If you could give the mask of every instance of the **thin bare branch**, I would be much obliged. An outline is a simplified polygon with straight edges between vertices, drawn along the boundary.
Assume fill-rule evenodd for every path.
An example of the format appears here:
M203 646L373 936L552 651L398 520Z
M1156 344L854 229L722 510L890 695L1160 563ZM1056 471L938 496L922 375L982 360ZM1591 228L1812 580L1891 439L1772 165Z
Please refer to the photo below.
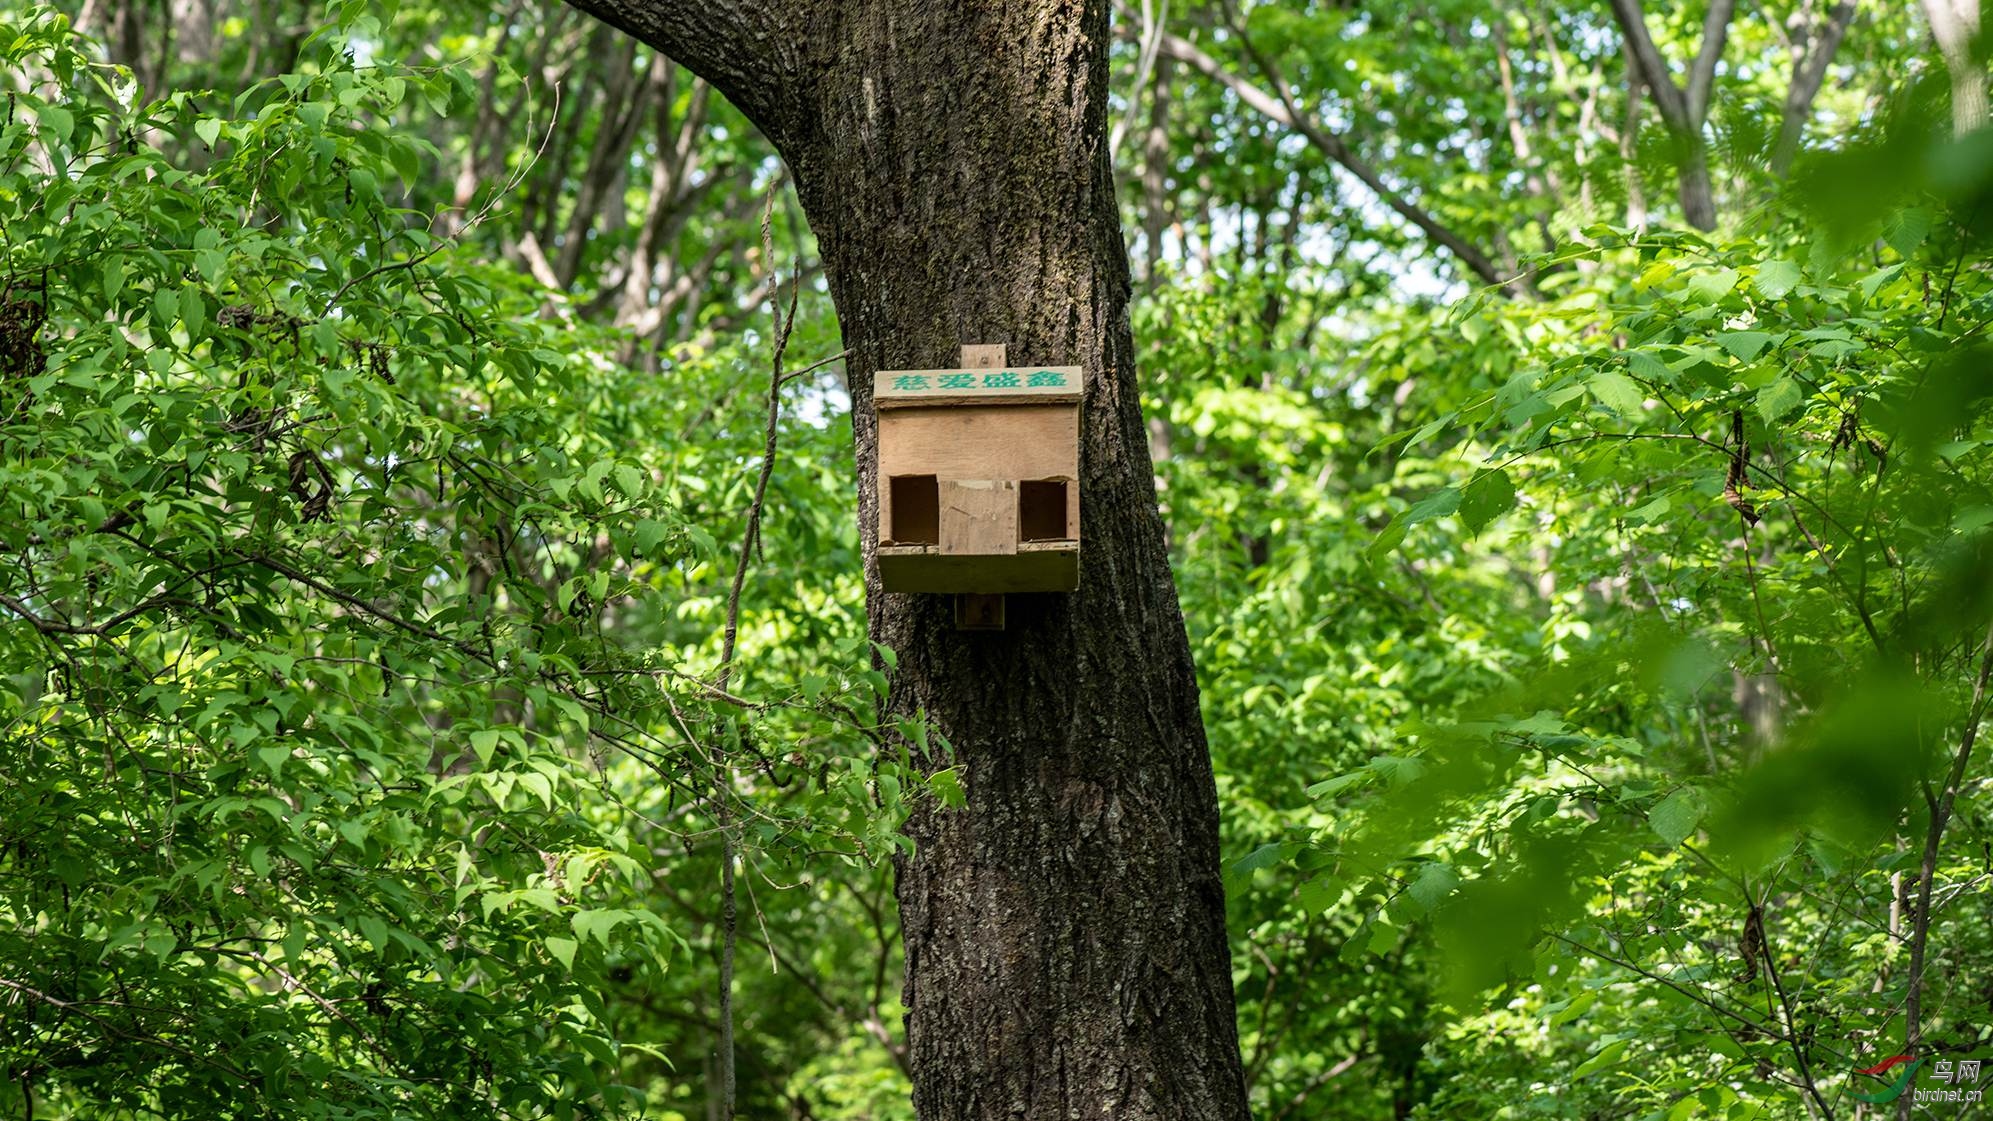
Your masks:
M1275 71L1266 75L1279 94L1275 96L1237 75L1186 38L1165 32L1159 39L1163 53L1229 88L1250 109L1301 134L1311 145L1366 185L1387 206L1453 254L1467 269L1486 283L1513 292L1520 290L1518 278L1505 275L1491 258L1387 183L1379 172L1355 153L1343 138L1329 131L1298 107ZM1268 71L1268 64L1261 58L1260 69Z
M1941 790L1928 794L1929 817L1915 892L1917 899L1911 914L1910 955L1905 1004L1905 1053L1917 1054L1922 1041L1922 1010L1927 946L1933 912L1932 906L1933 888L1940 846L1950 820L1975 744L1979 729L1987 715L1989 680L1993 680L1993 626L1989 626L1983 645L1979 669L1960 741ZM1899 1116L1908 1117L1907 1107Z

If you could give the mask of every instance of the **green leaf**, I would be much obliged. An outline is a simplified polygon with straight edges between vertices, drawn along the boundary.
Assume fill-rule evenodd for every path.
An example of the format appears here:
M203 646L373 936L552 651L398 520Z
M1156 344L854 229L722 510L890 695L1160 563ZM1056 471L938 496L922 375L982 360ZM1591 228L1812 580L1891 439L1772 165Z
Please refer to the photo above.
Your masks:
M1898 263L1874 271L1860 281L1857 286L1864 300L1873 300L1878 289L1901 274L1904 268L1904 264Z
M1430 421L1414 432L1410 433L1408 439L1405 433L1396 434L1380 443L1379 448L1401 439L1407 439L1405 447L1407 452L1423 443L1444 429L1455 421L1457 415L1450 412Z
M1755 398L1757 410L1762 418L1768 423L1775 422L1801 404L1804 398L1803 386L1790 375L1781 377L1760 389Z
M1756 331L1728 331L1717 334L1715 341L1739 361L1750 362L1772 342L1772 336L1768 333Z
M659 547L669 535L670 527L660 520L647 518L638 522L636 529L636 541L638 554L648 557L654 555Z
M1254 873L1274 866L1292 857L1301 847L1296 843L1282 841L1263 844L1233 863L1229 871L1231 876L1238 880L1248 879Z
M1656 356L1646 351L1633 350L1626 353L1627 366L1630 373L1649 382L1668 383L1674 379L1674 370Z
M421 185L421 154L412 143L396 143L388 150L391 163L406 189L413 190Z
M269 771L273 780L279 778L283 764L290 759L292 753L290 747L280 743L256 748L254 755Z
M178 946L178 937L171 930L160 930L150 934L143 940L143 947L159 961L164 962Z
M58 142L67 145L73 132L74 117L67 109L53 105L44 105L38 112L39 125L45 137L51 133Z
M1800 283L1802 276L1799 266L1789 260L1776 259L1763 262L1757 267L1752 283L1760 294L1769 299L1776 300L1782 299Z
M210 285L219 285L226 258L222 252L210 249L197 251L194 255L196 268Z
M1394 551L1401 545L1406 535L1407 527L1405 516L1401 514L1393 517L1389 522L1366 547L1365 554L1368 560L1374 565Z
M1639 386L1625 375L1612 371L1602 371L1593 375L1586 383L1593 397L1601 404L1624 417L1637 418L1642 414L1645 394Z
M1956 516L1953 524L1955 529L1963 533L1972 532L1993 523L1993 506L1982 505L1961 510Z
M1326 877L1318 877L1304 882L1296 891L1294 906L1299 913L1310 916L1320 914L1336 903L1342 894L1337 884Z
M194 129L197 136L211 149L217 145L224 123L220 118L205 118L195 122Z
M377 953L386 950L391 943L389 925L375 914L364 913L359 915L355 921L363 936Z
M1361 782L1378 778L1378 772L1367 767L1312 784L1305 789L1310 798L1318 800Z
M1705 302L1712 303L1720 301L1734 289L1740 277L1739 271L1728 267L1698 272L1687 284L1688 292Z
M1409 894L1420 906L1423 911L1431 911L1458 887L1461 879L1452 867L1443 863L1433 862L1425 865L1407 889Z
M1580 992L1567 1002L1563 1002L1563 1007L1547 1006L1543 1011L1550 1013L1546 1026L1554 1028L1573 1021L1581 1017L1597 1003L1600 994L1595 990Z
M529 771L516 773L516 786L533 794L540 800L545 810L552 811L554 803L554 793L552 783L547 775Z
M1458 506L1459 516L1471 532L1478 533L1497 517L1515 506L1516 494L1512 481L1502 468L1494 468L1477 475L1462 490Z
M182 287L180 305L181 318L191 339L199 339L205 334L206 314L205 302L199 289L191 282Z
M1908 257L1927 237L1932 227L1932 214L1923 208L1911 208L1896 213L1886 227L1883 236L1884 241L1901 256Z
M1655 805L1648 813L1649 825L1658 836L1671 847L1679 845L1693 833L1706 813L1707 807L1703 792L1698 787L1684 786Z
M1629 521L1645 524L1657 521L1671 509L1673 505L1671 496L1663 494L1627 512L1625 516Z
M547 888L529 888L516 893L516 898L552 915L559 915L561 911L559 899L555 892Z
M1360 962L1368 946L1374 930L1373 923L1367 917L1356 932L1338 949L1338 959L1345 964L1354 964Z
M564 968L572 970L574 958L579 945L576 940L558 936L549 936L544 940L544 944L549 952Z
M154 335L162 337L170 333L179 318L180 296L178 289L160 287L155 290L151 313Z
M571 926L577 938L585 941L591 936L606 947L609 943L609 936L616 926L631 920L634 916L631 911L617 909L580 910L571 917Z
M1380 755L1372 758L1368 767L1383 778L1393 789L1401 789L1416 782L1426 774L1429 768L1425 761L1417 757Z
M943 805L953 808L960 808L966 804L966 797L961 785L956 771L951 767L936 772L928 777L928 783Z
M1577 1081L1619 1062L1630 1046L1631 1038L1620 1038L1608 1042L1569 1075L1569 1081Z
M1459 508L1461 495L1458 489L1451 487L1445 487L1411 506L1405 515L1405 525L1411 525L1436 518L1451 515Z
M602 483L614 466L613 461L601 460L590 465L579 482L579 491L598 506L604 502Z
M122 257L112 256L105 262L102 275L102 287L106 303L115 306L122 292L126 275L125 263Z
M365 819L353 818L345 818L338 822L337 831L353 846L364 851L372 823Z

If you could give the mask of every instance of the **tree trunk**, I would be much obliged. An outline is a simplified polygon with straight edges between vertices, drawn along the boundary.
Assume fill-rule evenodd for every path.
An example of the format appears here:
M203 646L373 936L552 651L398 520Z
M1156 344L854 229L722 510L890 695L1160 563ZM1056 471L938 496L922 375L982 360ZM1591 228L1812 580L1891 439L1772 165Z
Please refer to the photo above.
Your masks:
M1955 136L1961 137L1985 125L1988 118L1987 74L1985 62L1975 48L1980 22L1979 0L1923 0L1923 8L1951 79L1951 104Z
M1705 144L1699 134L1677 135L1681 153L1678 157L1678 199L1686 222L1696 230L1712 231L1717 223L1717 215Z
M1648 210L1637 158L1638 137L1642 119L1641 100L1645 84L1629 43L1624 48L1627 64L1626 108L1619 141L1620 160L1625 181L1627 201L1626 226L1643 232L1648 222Z
M914 0L837 0L809 5L638 0L577 0L579 6L636 33L714 83L766 131L789 164L814 231L847 346L872 636L899 653L891 709L922 714L952 744L969 803L957 811L925 803L907 825L917 849L898 864L915 1107L923 1119L1224 1121L1246 1118L1219 865L1216 800L1185 629L1170 573L1140 411L1127 306L1130 282L1107 150L1107 14L1104 0L1024 0L1002 5ZM1080 477L1084 542L1079 590L1069 595L1012 595L1004 632L957 632L948 597L881 593L876 574L876 422L870 384L878 369L951 367L962 343L1006 343L1013 363L1081 365L1087 374Z
M1839 0L1817 29L1802 21L1793 33L1793 69L1781 115L1781 125L1771 158L1771 171L1783 178L1800 150L1807 120L1833 58L1857 9L1856 0Z

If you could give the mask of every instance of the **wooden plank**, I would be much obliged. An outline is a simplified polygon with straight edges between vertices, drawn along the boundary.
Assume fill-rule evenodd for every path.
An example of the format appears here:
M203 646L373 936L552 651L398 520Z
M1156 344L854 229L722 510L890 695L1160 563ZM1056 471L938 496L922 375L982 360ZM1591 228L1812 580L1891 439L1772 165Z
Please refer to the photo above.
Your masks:
M1020 479L1079 478L1079 409L1069 405L1020 406L898 410L880 419L878 476L883 479L904 475L934 475L942 479ZM1075 503L1079 487L1071 487Z
M969 407L1046 404L1078 405L1082 397L1077 393L1049 393L1022 395L992 394L973 396L947 396L901 397L878 401L874 405L882 413L899 413L921 410Z
M1008 365L1007 344L967 344L960 347L959 363L964 369L1002 369Z
M1067 519L1068 530L1073 540L1078 541L1081 537L1080 511L1081 507L1081 488L1076 477L1069 481L1067 489L1068 508Z
M1060 367L1016 367L980 369L880 371L874 377L873 399L880 408L998 403L1008 401L1042 402L1079 400L1084 390L1083 371L1079 366Z
M1069 543L1026 543L1014 556L942 556L937 546L881 546L876 554L883 589L889 592L926 593L979 592L983 593L1070 592L1078 587L1079 544Z
M965 480L945 479L940 484L940 550L943 555L1000 556L1014 554L1017 549L1017 492L1015 483L1008 480Z
M937 557L941 555L939 546L930 544L913 544L909 545L882 543L878 548L879 554L903 558L912 557ZM1076 553L1079 545L1075 540L1060 541L1032 541L1020 542L1017 547L1017 554L1038 553Z

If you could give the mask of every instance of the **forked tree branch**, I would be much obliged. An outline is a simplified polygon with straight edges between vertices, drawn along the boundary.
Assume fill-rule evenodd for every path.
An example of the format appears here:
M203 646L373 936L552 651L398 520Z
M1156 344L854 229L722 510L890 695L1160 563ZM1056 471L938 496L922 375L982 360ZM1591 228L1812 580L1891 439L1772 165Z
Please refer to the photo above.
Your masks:
M1697 229L1710 230L1716 226L1716 207L1703 134L1716 67L1720 61L1734 11L1734 0L1711 0L1704 22L1702 40L1689 69L1686 87L1678 86L1648 29L1640 0L1610 0L1612 10L1641 81L1651 93L1664 124L1679 148L1678 187L1684 218Z
M1734 14L1734 0L1712 0L1704 21L1702 39L1690 69L1685 89L1677 84L1667 61L1663 58L1647 27L1640 0L1611 0L1611 9L1640 68L1642 78L1651 91L1663 119L1671 130L1684 135L1698 131L1706 120L1715 71L1727 42L1727 33Z
M1674 79L1667 62L1660 54L1648 30L1639 0L1611 0L1611 7L1624 39L1638 67L1643 84L1648 88L1660 114L1670 130L1680 133L1689 131L1691 127L1686 97Z

